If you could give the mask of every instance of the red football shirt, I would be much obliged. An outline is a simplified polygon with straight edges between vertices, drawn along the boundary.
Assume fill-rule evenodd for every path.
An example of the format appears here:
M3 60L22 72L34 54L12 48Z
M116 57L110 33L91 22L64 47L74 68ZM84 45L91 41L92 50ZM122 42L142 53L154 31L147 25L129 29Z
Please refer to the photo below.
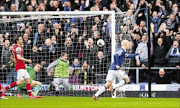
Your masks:
M25 65L24 61L17 59L17 54L20 54L23 58L23 52L22 48L21 48L17 45L15 45L14 48L13 53L16 61L15 68L16 66L16 71L18 71L20 69L25 69Z

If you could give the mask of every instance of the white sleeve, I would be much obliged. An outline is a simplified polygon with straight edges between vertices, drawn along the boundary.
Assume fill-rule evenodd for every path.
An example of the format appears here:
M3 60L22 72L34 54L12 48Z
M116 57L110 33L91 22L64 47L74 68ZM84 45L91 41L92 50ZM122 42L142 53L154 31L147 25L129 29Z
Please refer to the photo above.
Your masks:
M136 49L135 53L138 53L141 47L141 43L139 43ZM139 60L139 56L138 54L135 58L138 62Z
M16 53L21 53L21 48L19 47L16 48Z
M123 52L123 50L120 50L116 52L118 55L119 56L121 56Z

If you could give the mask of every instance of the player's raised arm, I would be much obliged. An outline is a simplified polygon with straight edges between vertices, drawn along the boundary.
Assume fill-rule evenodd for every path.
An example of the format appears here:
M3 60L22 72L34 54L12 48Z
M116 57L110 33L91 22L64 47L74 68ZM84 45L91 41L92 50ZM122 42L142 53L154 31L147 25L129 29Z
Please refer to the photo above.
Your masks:
M140 49L138 53L135 53L127 56L127 58L133 58L138 55L142 53L142 49Z

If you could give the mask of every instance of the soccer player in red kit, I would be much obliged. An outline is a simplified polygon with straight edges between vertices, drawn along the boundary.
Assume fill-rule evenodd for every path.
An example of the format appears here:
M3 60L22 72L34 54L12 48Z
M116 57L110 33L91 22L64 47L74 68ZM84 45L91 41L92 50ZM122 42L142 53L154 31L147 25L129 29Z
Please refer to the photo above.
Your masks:
M8 86L4 88L1 90L2 92L1 94L5 91L9 89L17 86L23 84L23 81L26 81L26 88L29 96L27 97L30 99L34 99L37 97L33 97L31 93L30 77L27 71L26 70L24 61L25 62L31 63L33 62L29 59L25 59L23 56L23 51L21 47L22 43L23 45L23 40L22 36L19 36L19 35L15 37L14 40L14 41L16 44L13 49L13 55L11 57L12 60L15 64L16 69L17 73L17 81L12 83Z

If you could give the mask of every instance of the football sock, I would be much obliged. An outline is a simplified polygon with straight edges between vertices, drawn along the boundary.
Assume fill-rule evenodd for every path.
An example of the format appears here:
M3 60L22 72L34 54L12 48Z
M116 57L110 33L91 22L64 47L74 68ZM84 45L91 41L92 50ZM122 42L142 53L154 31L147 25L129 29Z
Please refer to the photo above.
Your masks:
M1 86L1 82L0 85L0 98L2 95Z
M104 86L102 87L101 87L97 93L94 95L97 97L103 93L107 88Z
M7 90L16 86L18 85L16 84L18 83L14 82L12 83L8 86L5 87L5 90Z
M115 89L124 85L125 83L126 85L126 81L125 80L121 80L121 81L113 86L113 89Z
M36 85L35 87L34 96L37 96L38 92L39 93L41 86L42 85Z
M32 96L31 89L31 85L28 83L26 83L26 87L28 94L28 96Z

